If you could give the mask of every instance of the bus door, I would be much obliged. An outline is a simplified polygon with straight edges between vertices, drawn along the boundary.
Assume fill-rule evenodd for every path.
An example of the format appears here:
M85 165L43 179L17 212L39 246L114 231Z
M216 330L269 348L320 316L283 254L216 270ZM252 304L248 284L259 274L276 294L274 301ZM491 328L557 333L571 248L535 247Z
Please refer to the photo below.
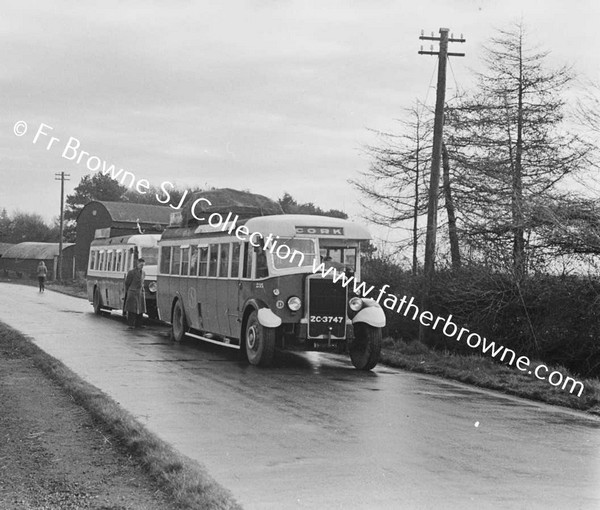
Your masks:
M250 289L253 284L251 280L252 275L253 253L253 249L249 242L241 243L240 264L240 272L237 284L237 299L238 319L234 327L232 320L233 335L241 340L243 337L243 333L241 329L242 325L241 321L243 312L243 307L251 293Z
M239 271L239 243L226 242L217 244L218 250L217 274L215 294L212 295L216 297L216 313L218 324L218 333L224 336L232 336L235 329L231 327L237 322L238 280L237 276ZM234 269L231 265L235 265Z
M242 339L243 333L241 330L242 322L243 307L249 298L260 296L264 287L263 281L257 281L268 277L268 268L266 255L263 246L253 247L249 242L245 242L241 247L240 260L240 270L237 287L238 318L231 322L233 333L231 335Z
M239 322L240 306L239 300L240 288L241 266L242 262L241 259L242 243L238 242L232 242L230 249L230 276L227 282L227 295L226 312L227 318L228 336L239 338L240 320Z

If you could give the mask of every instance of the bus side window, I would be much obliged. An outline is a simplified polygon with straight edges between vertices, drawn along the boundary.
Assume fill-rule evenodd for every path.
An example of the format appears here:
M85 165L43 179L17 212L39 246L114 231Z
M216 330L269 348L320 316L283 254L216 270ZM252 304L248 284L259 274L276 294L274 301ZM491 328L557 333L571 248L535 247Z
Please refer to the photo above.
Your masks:
M169 274L170 268L171 250L171 246L161 246L160 269L160 274Z
M239 278L239 267L240 251L241 243L235 242L232 247L232 252L231 259L232 257L231 276L233 278Z
M219 244L221 255L219 261L219 269L218 276L226 278L228 277L229 255L229 244Z
M256 254L256 278L266 278L268 275L267 259L264 251L262 245Z
M252 258L252 250L250 247L249 242L244 242L244 254L242 272L242 278L251 278Z
M199 260L198 275L203 277L207 277L208 259L208 246L200 246L199 249Z
M97 252L94 250L92 250L90 254L89 268L87 269L91 270L95 269L95 267Z
M209 271L208 276L213 277L217 275L218 253L218 245L209 245Z
M185 247L187 248L181 248L181 270L180 274L182 275L186 275L188 274L189 262L189 251L190 253L189 247Z
M197 275L198 265L198 246L192 246L190 249L190 260L189 275L193 276Z
M171 274L174 275L179 275L180 273L181 259L181 251L180 247L176 246L175 245L172 249L172 253Z

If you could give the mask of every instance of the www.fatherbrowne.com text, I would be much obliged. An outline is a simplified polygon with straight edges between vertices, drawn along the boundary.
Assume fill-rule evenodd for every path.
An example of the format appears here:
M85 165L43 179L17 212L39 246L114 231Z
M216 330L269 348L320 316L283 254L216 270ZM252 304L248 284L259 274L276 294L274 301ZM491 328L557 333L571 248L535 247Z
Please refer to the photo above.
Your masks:
M60 138L51 135L54 128L47 124L41 122L32 140L33 144L45 145L46 151L61 149L61 157L78 165L83 165L91 172L100 172L104 175L108 175L113 179L117 180L120 184L134 190L144 195L150 191L150 182L145 178L138 179L133 172L115 166L83 149L80 140L72 136L62 145ZM185 191L181 199L177 205L171 204L171 197L170 192L175 188L174 184L168 181L160 183L160 194L155 194L156 199L159 203L167 205L176 210L181 208L190 190ZM15 135L21 137L28 132L28 124L24 121L19 121L14 124L13 129Z
M445 317L436 316L428 310L421 311L414 301L414 297L403 296L399 299L396 295L387 293L389 285L385 284L382 288L378 288L376 297L370 297L379 304L383 298L382 306L397 313L402 313L405 317L412 316L412 320L419 321L422 325L441 332L447 337L465 341L469 347L475 349L480 348L483 353L504 362L508 356L508 366L515 365L521 371L534 375L537 379L546 380L553 386L559 387L572 393L578 389L577 394L579 398L584 391L584 385L570 377L566 377L558 371L553 371L546 377L549 371L548 367L543 364L532 366L530 359L526 356L517 357L516 352L494 342L490 342L484 337L452 322L452 315ZM368 299L375 290L374 286L367 287L366 282L357 282L353 276L348 277L344 272L339 272L333 267L326 268L324 263L318 264L314 261L313 266L313 272L323 277L332 276L334 282L339 282L344 287L352 288L356 294Z
M571 394L577 390L578 398L583 393L584 385L580 382L557 371L550 372L547 366L543 364L532 366L530 359L526 356L517 357L516 352L494 342L490 342L484 337L452 322L452 315L445 317L436 316L428 310L421 311L415 303L414 297L409 298L405 295L400 298L385 291L391 287L387 284L377 290L377 295L373 299L375 286L368 286L366 282L358 282L354 276L348 276L342 271L338 272L334 267L328 267L314 259L312 265L312 272L324 278L332 276L334 282L338 282L345 288L350 288L358 295L365 299L371 299L379 304L383 298L382 306L397 313L401 313L406 317L412 314L412 320L419 321L422 325L442 332L447 338L454 338L458 341L464 340L469 347L475 349L480 348L483 353L504 362L508 356L508 366L515 365L521 371L534 375L537 379L546 380L554 387L561 387L564 391L570 386L569 390ZM262 244L265 250L282 259L292 259L297 255L297 267L305 266L304 254L296 250L291 250L284 243L275 251L276 241L270 233L267 237L257 232L250 232L244 225L237 226L238 216L231 213L225 218L218 213L212 213L206 222L213 228L233 234L234 230L237 238L256 247L261 246L258 238L262 238ZM200 220L206 220L203 216Z

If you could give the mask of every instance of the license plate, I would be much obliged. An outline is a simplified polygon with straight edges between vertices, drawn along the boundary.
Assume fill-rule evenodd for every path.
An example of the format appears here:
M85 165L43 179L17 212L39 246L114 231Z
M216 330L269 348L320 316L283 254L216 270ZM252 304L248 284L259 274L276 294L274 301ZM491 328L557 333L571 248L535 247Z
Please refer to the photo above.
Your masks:
M310 322L315 323L342 323L343 321L343 317L339 316L319 316L311 315L310 318Z

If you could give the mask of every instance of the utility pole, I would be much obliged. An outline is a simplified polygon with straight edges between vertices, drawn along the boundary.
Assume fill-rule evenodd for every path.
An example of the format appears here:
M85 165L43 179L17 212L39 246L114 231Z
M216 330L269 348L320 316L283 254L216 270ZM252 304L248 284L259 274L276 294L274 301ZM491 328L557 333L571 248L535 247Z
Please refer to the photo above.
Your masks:
M448 53L448 42L466 42L463 37L456 39L448 36L449 28L439 28L440 37L428 36L421 35L418 39L425 40L439 41L439 51L434 52L432 46L430 51L423 51L422 47L418 54L438 55L438 72L436 94L436 102L434 126L432 156L428 202L427 226L426 235L424 267L425 284L422 305L423 310L428 309L430 288L435 268L435 254L437 227L437 217L440 174L440 164L442 149L445 99L447 58L451 56L464 56L464 53ZM423 342L425 335L424 326L420 323L419 330L419 340Z
M60 211L60 225L59 246L59 250L57 272L56 278L59 283L62 282L62 262L63 240L64 218L64 181L69 180L70 174L65 174L64 172L60 172L55 174L55 180L61 180L61 188Z

